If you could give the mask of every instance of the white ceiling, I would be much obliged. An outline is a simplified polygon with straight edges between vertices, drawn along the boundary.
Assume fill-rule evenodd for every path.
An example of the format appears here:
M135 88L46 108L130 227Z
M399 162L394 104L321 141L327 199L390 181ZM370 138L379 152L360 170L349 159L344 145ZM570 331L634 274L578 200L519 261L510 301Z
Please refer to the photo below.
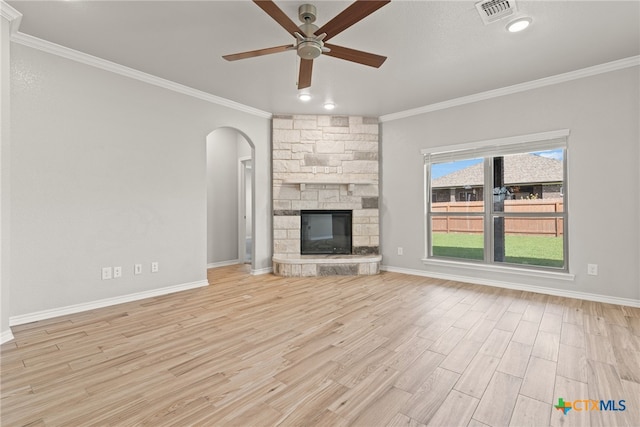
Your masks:
M298 100L296 86L298 59L292 51L232 62L223 61L221 55L293 43L294 39L268 15L250 1L72 1L8 1L10 5L23 14L20 32L33 36L271 113L325 114L322 105L326 99L336 103L334 114L380 116L580 69L640 54L640 1L517 1L518 13L533 18L533 25L523 33L512 34L504 30L507 20L485 26L471 1L393 1L332 39L331 43L387 56L387 61L377 69L325 56L315 59L310 93L315 97L306 104ZM321 26L349 5L350 1L316 1L318 16L317 25ZM297 8L304 0L275 2L297 24Z

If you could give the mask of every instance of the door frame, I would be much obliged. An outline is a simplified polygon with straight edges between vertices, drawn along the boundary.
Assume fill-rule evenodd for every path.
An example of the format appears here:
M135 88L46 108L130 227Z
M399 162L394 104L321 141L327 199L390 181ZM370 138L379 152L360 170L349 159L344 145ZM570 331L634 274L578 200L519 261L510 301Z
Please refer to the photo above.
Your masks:
M251 168L253 176L252 156L247 156L238 158L238 242L238 260L242 263L246 263L245 251L246 253L246 235L247 221L246 214L247 210L246 201L246 170ZM253 262L254 253L253 252L253 241L254 237L253 222L253 213L251 215L251 234L252 238L251 247L251 262ZM253 179L251 179L251 199L253 204ZM252 213L253 211L253 206L250 207Z

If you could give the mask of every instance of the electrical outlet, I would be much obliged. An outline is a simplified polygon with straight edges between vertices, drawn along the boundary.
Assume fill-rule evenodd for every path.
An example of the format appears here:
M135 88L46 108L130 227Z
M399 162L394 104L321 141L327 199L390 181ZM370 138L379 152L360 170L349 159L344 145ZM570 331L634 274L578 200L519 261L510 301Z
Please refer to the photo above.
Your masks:
M397 255L402 256L403 256L403 247L398 247L397 250Z
M312 173L315 174L317 173L317 168L318 167L314 166L312 168Z
M597 276L598 274L598 265L596 264L588 264L587 267L587 274L590 275Z
M157 262L152 262L151 265L151 272L153 273L157 273L159 270L159 263Z
M134 267L134 275L137 275L142 274L142 264L135 264Z
M103 267L102 270L102 276L101 274L102 280L108 280L112 279L113 276L112 271L112 267Z
M324 171L326 175L328 172L329 174L329 167L325 167Z
M117 267L113 267L113 278L120 278L122 275L122 267L120 266L115 266Z

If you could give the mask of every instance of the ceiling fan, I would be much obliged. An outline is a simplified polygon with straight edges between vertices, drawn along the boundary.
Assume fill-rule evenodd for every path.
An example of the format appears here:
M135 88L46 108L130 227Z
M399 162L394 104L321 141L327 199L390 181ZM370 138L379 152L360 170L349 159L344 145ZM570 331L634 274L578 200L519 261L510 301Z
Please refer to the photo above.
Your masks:
M311 83L313 60L323 54L337 58L377 68L381 66L387 57L326 43L330 39L390 2L390 0L377 1L367 0L357 0L323 26L319 28L312 23L316 20L316 7L311 4L304 4L299 7L298 12L299 18L303 23L298 27L272 0L253 0L257 5L277 22L290 34L296 38L295 44L279 46L223 56L227 61L232 61L271 54L295 49L301 59L298 80L298 89L310 87Z

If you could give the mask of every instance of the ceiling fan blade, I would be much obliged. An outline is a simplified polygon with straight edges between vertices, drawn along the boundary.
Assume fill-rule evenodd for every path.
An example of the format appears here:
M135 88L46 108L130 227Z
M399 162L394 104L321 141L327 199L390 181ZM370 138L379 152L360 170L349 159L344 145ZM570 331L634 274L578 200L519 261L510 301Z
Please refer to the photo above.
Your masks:
M331 50L322 54L345 60L373 67L378 68L384 63L387 57L366 52L330 44L325 44L325 47L327 47Z
M369 0L356 0L356 1L315 32L315 34L319 34L326 33L325 42L354 24L363 19L383 6L390 2L390 0L375 1Z
M222 57L228 61L232 61L254 57L266 55L295 49L295 45L284 45L274 47L261 49L239 53L233 54L225 55Z
M300 62L300 67L298 81L298 89L303 89L311 86L312 72L313 60L301 59Z
M254 0L254 3L264 11L283 27L285 30L295 37L294 33L300 30L298 27L272 0Z

